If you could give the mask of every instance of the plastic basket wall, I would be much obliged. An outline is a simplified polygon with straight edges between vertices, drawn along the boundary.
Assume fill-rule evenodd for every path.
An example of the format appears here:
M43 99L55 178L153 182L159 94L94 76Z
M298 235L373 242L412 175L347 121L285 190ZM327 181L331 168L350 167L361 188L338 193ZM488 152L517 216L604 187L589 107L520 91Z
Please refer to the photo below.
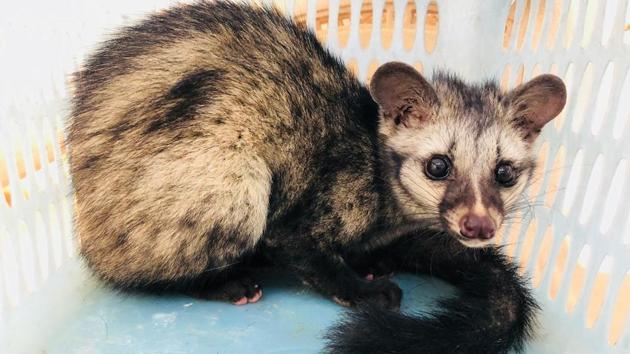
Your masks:
M435 68L448 68L473 81L495 76L504 88L512 87L540 73L551 72L564 78L569 91L568 104L561 116L546 128L538 143L540 169L529 192L533 207L523 217L523 221L507 226L500 239L509 254L528 272L544 309L541 321L547 326L560 326L566 335L546 338L546 328L540 332L546 353L630 352L630 165L630 71L630 7L627 0L409 1L362 0L277 2L272 3L290 16L308 25L366 81L379 64L392 60L404 60L429 74ZM55 333L55 326L83 301L93 284L76 258L76 241L72 234L72 203L63 136L68 97L67 78L105 33L150 11L168 6L173 1L42 1L3 2L0 11L0 249L0 353L29 352Z

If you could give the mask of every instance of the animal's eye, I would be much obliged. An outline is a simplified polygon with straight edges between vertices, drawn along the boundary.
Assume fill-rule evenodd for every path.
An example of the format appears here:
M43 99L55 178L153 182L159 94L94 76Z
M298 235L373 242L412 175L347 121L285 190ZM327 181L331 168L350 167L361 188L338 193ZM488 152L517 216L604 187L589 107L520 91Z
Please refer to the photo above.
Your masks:
M426 165L425 174L431 179L436 180L440 180L446 178L450 174L451 170L451 162L449 158L445 156L441 155L433 155Z
M514 168L511 164L507 163L502 163L497 166L495 173L495 179L498 184L505 187L509 187L513 186L516 182L516 172Z

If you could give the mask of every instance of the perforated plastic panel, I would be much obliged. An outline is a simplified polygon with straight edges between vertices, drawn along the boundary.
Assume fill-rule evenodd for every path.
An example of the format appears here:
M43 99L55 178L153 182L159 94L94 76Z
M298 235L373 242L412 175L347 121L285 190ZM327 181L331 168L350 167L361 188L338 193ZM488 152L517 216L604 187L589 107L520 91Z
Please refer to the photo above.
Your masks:
M315 29L319 37L366 82L379 64L392 60L406 61L429 75L434 68L448 68L473 81L494 76L506 90L541 73L551 72L564 78L569 91L568 104L561 116L545 129L537 145L540 168L528 193L532 203L521 210L522 220L507 226L499 241L529 275L543 308L540 336L544 353L608 352L630 353L630 165L630 7L627 0L409 1L404 0L274 1L285 13ZM52 336L66 317L85 302L94 286L77 260L71 220L72 204L63 135L68 99L67 77L107 31L151 11L169 6L174 1L37 1L3 2L0 16L0 352L21 352Z

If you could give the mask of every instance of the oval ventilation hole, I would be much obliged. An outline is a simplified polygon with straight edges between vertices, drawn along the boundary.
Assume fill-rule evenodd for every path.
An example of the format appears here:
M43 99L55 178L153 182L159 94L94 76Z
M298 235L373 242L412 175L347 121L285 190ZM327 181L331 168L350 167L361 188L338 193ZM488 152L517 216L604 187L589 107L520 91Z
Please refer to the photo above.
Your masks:
M579 90L575 102L575 107L572 119L572 131L577 134L581 129L584 118L585 111L588 111L588 106L591 101L591 93L593 81L593 71L592 64L589 62L585 70L581 81Z
M555 47L558 35L558 31L560 22L562 16L562 12L563 0L555 0L553 6L552 14L547 36L547 48L552 49Z
M551 279L549 291L549 295L550 299L554 300L557 296L562 285L567 265L568 265L568 260L570 248L570 238L567 234L563 240L561 244L555 259L554 266L551 273Z
M28 294L32 293L36 288L37 284L36 282L35 255L33 248L33 243L26 224L22 219L18 223L18 228L17 243L19 250L20 267L22 271L21 273L23 277L26 288Z
M60 160L60 165L65 165L66 168L58 170L61 171L57 174L53 174L53 182L57 184L59 183L59 177L64 178L69 178L67 166L67 159L64 154L65 154L65 146L63 142L64 140L63 132L61 130L57 130L57 136L56 134L57 139L55 140L56 146L54 154L58 156L52 158Z
M603 172L604 158L600 153L596 159L586 186L586 190L584 194L584 198L581 211L579 218L579 222L583 225L587 223L593 211L597 206L597 199L601 194L601 186L603 178Z
M65 168L59 168L55 167L50 170L50 175L53 185L59 185L60 181L64 179L68 179L69 177L67 162L67 158L66 160L60 160L58 167L60 165Z
M10 188L9 184L8 167L4 154L0 151L0 192L2 193L4 201L7 206L11 207L12 202Z
M507 233L508 228L505 222L504 222L498 230L498 231L495 236L492 240L495 245L501 245L503 240L503 239Z
M57 208L52 204L50 204L48 212L48 218L50 230L49 237L50 237L49 242L51 246L51 252L53 257L55 268L57 268L62 265L63 255L62 234L60 229L59 220L59 216L57 212Z
M360 44L361 48L368 48L371 41L372 30L373 26L372 21L373 21L372 8L372 1L364 1L361 7L360 13L359 30L359 34Z
M281 14L286 15L287 11L286 3L285 1L277 0L273 0L271 4L273 8L280 12Z
M500 227L494 239L494 244L501 245L505 238L506 244L509 239L509 231L513 230L518 225L516 225L520 219L521 215L520 210L516 210L508 215L507 216L503 223Z
M610 96L612 85L612 81L614 70L614 63L609 62L602 77L601 83L599 89L596 99L593 114L591 121L591 131L593 135L598 136L605 121L605 117L609 116L609 108Z
M45 226L41 213L38 211L35 215L35 244L37 252L37 260L39 267L40 272L43 280L47 279L49 272L49 247L48 238L46 233Z
M559 149L552 165L547 173L549 174L549 183L545 194L545 198L544 205L548 208L552 208L558 191L560 183L564 170L568 168L565 164L566 149L563 144Z
M617 7L618 0L607 0L602 24L602 34L601 43L603 46L607 46L614 26L615 15Z
M595 278L591 291L591 296L587 307L586 318L586 328L593 328L599 316L607 294L610 277L610 273L614 263L612 256L607 255L602 262Z
M292 17L295 22L299 24L304 26L306 25L306 21L307 11L308 0L295 0L293 6L293 12Z
M514 25L514 22L516 10L516 4L517 6L516 0L512 0L509 8L508 15L505 22L504 32L503 45L503 49L506 50L509 48Z
M314 30L319 41L326 44L328 34L329 20L329 9L327 0L318 0L316 4L315 22L315 26Z
M591 249L590 245L585 245L579 254L576 266L573 272L572 278L569 284L569 290L566 305L566 311L571 314L580 299L585 283L591 256Z
M579 8L580 0L571 0L571 3L570 3L566 22L567 24L565 35L565 48L569 48L573 41L574 34L576 30L576 24L579 12Z
M352 5L350 0L342 0L339 4L339 8L337 20L337 34L339 46L344 49L347 45L350 33L351 15L351 7Z
M63 132L60 130L59 130L57 135L58 139L57 140L60 148L61 158L66 157L67 152L66 148L65 139ZM53 159L54 161L54 157L53 155Z
M438 35L439 25L439 12L438 5L436 1L431 1L428 5L425 20L424 37L424 41L425 49L428 53L432 53L436 47Z
M65 237L66 249L66 253L70 259L76 256L77 249L79 249L77 242L74 235L73 228L73 215L69 205L66 199L62 199L61 203L62 223L62 232Z
M42 165L40 151L39 147L37 143L33 142L31 145L31 151L32 161L34 168L35 171L39 171L42 169Z
M587 2L586 12L583 27L583 34L581 44L583 48L587 47L590 43L595 24L596 17L598 8L598 3L602 0L591 0Z
M535 25L532 40L532 49L534 52L537 50L540 40L542 33L542 29L544 21L545 14L546 0L539 0L538 10L536 14Z
M379 67L379 63L378 60L374 59L370 64L368 68L366 79L366 82L369 83L374 73L378 68Z
M308 4L308 0L296 0L294 2L292 11L293 11L292 17L294 22L299 25L303 27L307 27Z
M381 19L381 45L383 49L388 49L391 47L393 38L395 12L394 5L392 1L386 1L383 9L383 13Z
M20 275L18 261L16 257L17 253L10 236L5 228L0 225L0 248L2 251L2 257L0 257L0 265L4 281L3 285L4 291L8 299L11 306L15 306L19 305L21 297L20 284L21 280L19 276Z
M550 147L549 141L545 141L541 146L538 152L537 157L537 168L535 168L531 180L529 192L529 199L537 203L540 193L540 189L543 183L546 173L545 169L549 153Z
M511 69L511 65L510 64L506 64L502 73L500 86L503 91L508 91L509 89L509 82Z
M570 62L567 67L564 77L564 81L566 86L567 92L567 100L564 108L559 115L559 116L554 119L554 124L558 132L563 128L566 118L567 112L572 102L572 97L574 70L574 63Z
M357 77L359 76L358 65L358 63L356 59L350 59L346 64L347 67L350 72L351 72Z
M538 229L538 223L536 219L532 220L527 229L523 238L522 250L521 251L519 263L520 266L519 271L523 275L527 270L528 263L530 258L536 237Z
M15 156L15 160L17 168L18 176L20 179L24 179L26 176L26 167L25 163L24 156L20 148L19 147L16 151Z
M54 142L49 139L47 139L45 143L46 152L46 156L48 163L52 163L55 159L55 155L53 143Z
M514 257L516 249L518 242L519 235L522 229L526 225L523 221L522 213L517 217L515 217L513 221L511 226L510 231L505 241L506 247L506 254L510 257Z
M544 234L536 260L532 281L534 288L537 288L540 284L547 270L547 266L553 242L553 227L549 226Z
M630 6L626 6L625 24L624 27L623 41L625 44L630 45Z
M415 62L413 65L414 68L420 73L424 72L423 71L423 64L420 62Z
M578 188L581 178L581 174L583 166L583 150L580 149L577 154L573 162L569 176L562 206L562 211L564 215L568 216L573 206L575 198L578 192Z
M514 88L522 84L524 79L525 71L524 64L520 64L518 68L517 69L515 77L515 81L512 87L513 88Z
M33 142L31 145L31 151L30 156L34 174L34 180L37 186L36 190L45 190L47 186L46 183L47 182L46 177L42 170L43 166L43 163L41 159L42 154L41 151L43 151L40 146L33 137Z
M626 99L630 96L630 68L626 73L622 89L619 98L618 103L617 110L613 127L613 137L616 139L620 139L626 127L627 122L630 118L630 99Z
M403 45L405 50L409 51L413 48L417 30L417 11L416 6L414 0L409 0L405 8L403 15Z
M525 41L531 8L531 0L525 0L524 8L522 14L520 18L519 31L517 39L517 47L516 45L517 50L521 50Z
M618 292L616 295L615 303L611 313L612 314L608 334L608 342L611 346L615 346L626 328L629 326L630 314L630 271L628 271L625 276Z
M604 235L609 231L613 221L619 210L622 198L627 192L625 189L626 182L630 180L630 176L628 176L628 165L627 160L623 159L618 165L611 182L604 205L604 209L602 219L600 225L600 230Z
M24 155L21 149L17 148L15 156L15 160L17 168L18 176L21 181L25 179L27 176L26 159L25 161ZM28 183L21 183L21 192L24 200L30 199L30 192Z

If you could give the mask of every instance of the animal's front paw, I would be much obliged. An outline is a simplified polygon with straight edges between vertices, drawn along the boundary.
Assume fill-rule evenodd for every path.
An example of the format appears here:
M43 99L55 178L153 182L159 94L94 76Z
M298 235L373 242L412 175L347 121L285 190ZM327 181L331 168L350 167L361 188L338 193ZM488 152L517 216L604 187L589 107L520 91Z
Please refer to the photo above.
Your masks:
M254 279L247 275L242 275L227 281L219 286L201 291L193 291L189 294L198 298L220 300L232 302L235 305L243 305L259 301L262 296L262 289Z
M386 278L393 276L395 268L394 262L390 260L379 260L379 261L369 266L361 272L366 280L371 281L375 279Z
M348 298L334 296L332 300L344 306L354 306L362 302L369 302L388 309L399 309L402 297L402 291L398 285L386 279L375 279L377 280L362 283L361 285L353 295Z

